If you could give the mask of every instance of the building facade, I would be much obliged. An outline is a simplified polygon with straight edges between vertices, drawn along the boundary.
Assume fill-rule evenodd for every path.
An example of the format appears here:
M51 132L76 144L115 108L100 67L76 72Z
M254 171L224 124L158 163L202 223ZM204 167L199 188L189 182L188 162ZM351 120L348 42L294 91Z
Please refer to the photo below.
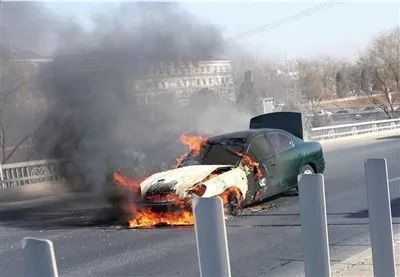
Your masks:
M135 102L138 104L157 104L162 103L168 98L174 97L180 104L185 105L191 96L205 89L209 90L220 97L224 101L234 101L235 97L232 73L232 68L230 60L204 60L193 62L180 62L164 64L159 64L153 67L150 73L146 79L135 80Z

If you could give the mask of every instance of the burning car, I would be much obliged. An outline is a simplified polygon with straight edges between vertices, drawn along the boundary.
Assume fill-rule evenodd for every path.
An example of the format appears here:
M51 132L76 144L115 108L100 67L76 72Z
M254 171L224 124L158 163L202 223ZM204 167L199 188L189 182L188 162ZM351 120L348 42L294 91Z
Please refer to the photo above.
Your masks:
M208 138L196 137L192 139L191 152L179 158L176 168L162 172L156 173L137 183L138 193L130 223L131 227L143 226L143 220L141 216L145 215L145 219L157 217L155 222L176 225L191 223L191 198L196 197L202 197L221 196L227 213L235 214L240 208L268 197L296 188L299 175L309 173L323 173L325 165L322 149L318 142L308 141L303 141L302 123L301 114L283 112L267 114L252 118L250 124L250 130L225 134ZM116 183L127 184L127 180Z

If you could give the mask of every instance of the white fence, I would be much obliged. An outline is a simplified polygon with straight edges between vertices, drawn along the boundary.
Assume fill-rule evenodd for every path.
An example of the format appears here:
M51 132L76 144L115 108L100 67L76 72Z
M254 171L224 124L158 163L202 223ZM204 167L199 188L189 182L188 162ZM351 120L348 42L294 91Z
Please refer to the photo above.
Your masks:
M60 160L52 159L54 160L43 160L23 162L18 163L6 164L0 164L0 188L4 188L24 185L29 184L45 182L58 180L62 178L63 162Z
M318 141L321 140L331 139L349 136L351 136L389 130L393 130L398 129L400 133L400 118L396 118L398 119L383 120L349 124L337 125L324 127L312 128L309 133L309 139Z

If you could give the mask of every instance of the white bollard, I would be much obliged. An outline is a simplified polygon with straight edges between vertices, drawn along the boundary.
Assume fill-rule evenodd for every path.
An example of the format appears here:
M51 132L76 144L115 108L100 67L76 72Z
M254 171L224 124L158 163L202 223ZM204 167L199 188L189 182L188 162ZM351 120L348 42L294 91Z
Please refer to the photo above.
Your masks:
M365 172L367 187L367 195L371 244L373 259L373 266L374 276L383 276L387 277L396 276L395 269L394 249L392 227L389 186L386 162L386 159L368 159L365 163Z
M231 276L225 222L222 200L218 197L213 197L209 198L194 198L192 203L195 222L195 230L198 256L200 272L200 276L205 277L229 277Z
M2 180L3 182L4 178L2 165L0 162L0 184L2 188L5 188L6 187L5 183L1 182Z
M39 239L28 237L24 237L22 241L23 254L25 267L26 276L33 277L57 277L58 275L57 267L56 262L53 245L50 240Z
M306 174L301 177L299 184L300 208L301 227L304 247L304 256L305 276L309 276L330 277L329 243L328 240L326 210L325 198L324 179L322 174Z

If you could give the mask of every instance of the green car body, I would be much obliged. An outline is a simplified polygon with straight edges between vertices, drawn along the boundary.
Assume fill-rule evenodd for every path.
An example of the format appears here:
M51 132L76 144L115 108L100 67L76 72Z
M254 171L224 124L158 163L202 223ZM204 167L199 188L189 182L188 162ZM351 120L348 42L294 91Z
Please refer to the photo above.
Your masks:
M176 207L176 203L165 197L172 193L189 204L193 196L208 197L228 193L226 203L231 211L247 205L295 188L298 182L298 176L307 173L320 173L324 172L325 164L322 149L318 142L303 140L302 121L301 114L283 112L260 115L251 119L249 130L224 134L211 137L202 143L198 151L192 151L186 155L177 168L153 174L140 183L140 204L156 210L163 210ZM152 196L157 194L156 201Z
M296 187L298 182L298 176L303 173L304 169L308 169L312 173L323 173L325 168L325 163L321 146L318 142L312 141L305 141L282 129L274 129L263 128L259 129L252 129L247 131L231 133L209 138L206 143L210 145L224 145L225 147L240 146L259 166L265 179L265 186L254 180L249 180L249 189L244 201L243 205L249 204L260 199L266 198L289 190ZM212 162L218 163L218 158ZM220 161L222 163L227 161Z

